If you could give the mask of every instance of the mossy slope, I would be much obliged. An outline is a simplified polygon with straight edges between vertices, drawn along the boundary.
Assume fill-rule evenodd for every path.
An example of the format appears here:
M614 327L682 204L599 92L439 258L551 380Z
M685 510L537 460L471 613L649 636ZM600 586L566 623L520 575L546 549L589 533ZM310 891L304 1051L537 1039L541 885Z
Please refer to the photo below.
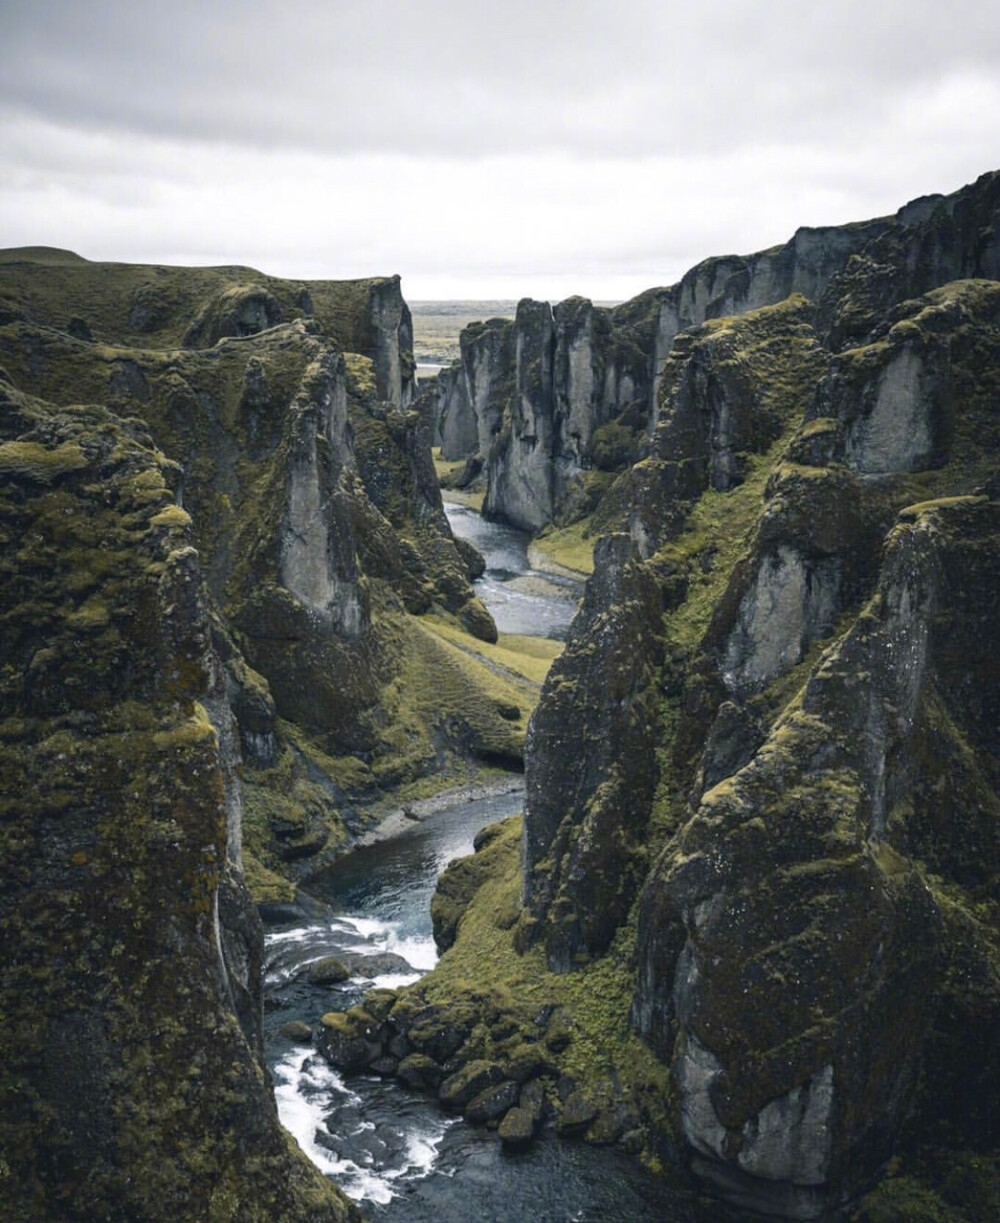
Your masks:
M282 324L251 336L224 338L209 349L135 349L78 340L60 331L20 321L0 328L0 359L14 382L60 404L102 401L143 426L172 461L165 470L184 507L168 511L189 521L216 607L248 781L248 847L261 866L297 876L339 851L363 819L363 807L390 787L472 757L519 763L524 727L501 710L533 706L532 693L493 692L502 683L471 654L461 667L468 693L449 681L436 685L441 699L428 701L442 657L414 647L411 616L433 611L481 637L495 637L495 627L470 588L467 558L455 548L430 458L427 416L380 397L377 363L356 353L345 356L306 322ZM68 465L77 460L68 449L57 457Z
M41 248L16 248L0 252L0 300L9 319L17 318L102 343L145 349L206 348L227 336L249 335L282 322L307 319L342 350L366 355L376 363L382 396L397 404L409 402L413 384L412 327L408 309L400 296L399 277L379 277L342 281L294 281L271 277L246 267L192 267L91 262L70 252Z
M540 733L552 721L586 736L621 714L621 691L607 662L649 619L647 604L619 592L583 617L562 659L555 661L527 741L528 800L522 849L532 874L520 879L513 861L477 887L464 877L439 902L455 944L420 989L442 1006L451 992L487 1020L477 1057L504 1039L498 1000L475 1002L477 971L503 984L506 1013L524 1018L547 1002L572 1014L572 981L603 984L601 1016L586 1057L615 1069L649 1154L687 1149L687 1164L722 1197L778 1217L816 1217L865 1190L895 1152L899 1183L954 1156L969 1170L961 1193L952 1180L924 1184L912 1200L947 1202L940 1217L975 1218L975 1201L989 1199L996 1135L998 744L995 657L999 656L996 379L1000 369L997 284L962 280L896 306L887 325L866 345L831 355L803 298L724 319L678 336L663 375L661 408L649 455L621 477L600 511L604 527L630 533L639 580L650 583L664 614L642 630L641 665L651 668L635 710L644 728L584 753ZM514 949L538 940L556 967L579 965L586 957L552 958L574 905L592 922L613 911L612 928L569 977L551 975L534 944L518 960ZM624 883L629 861L645 888L638 906L591 904L600 879ZM626 1052L630 1020L673 1075L669 1086ZM587 813L617 776L625 777L622 811L604 827ZM892 1213L893 1183L865 1204L871 1218L904 1218ZM588 855L586 870L567 850L576 834ZM596 755L598 776L572 789ZM593 1009L576 1000L579 1027ZM653 787L636 752L652 760ZM975 1050L971 1073L961 1032Z
M233 828L219 692L221 673L188 522L170 495L171 465L144 433L99 408L57 410L3 388L0 409L0 659L0 758L3 829L2 1095L0 1199L7 1219L349 1219L358 1214L294 1147L280 1127L257 1045L260 1002L253 913L238 875L238 827ZM240 943L239 963L226 955L234 939ZM205 712L215 708L218 730Z

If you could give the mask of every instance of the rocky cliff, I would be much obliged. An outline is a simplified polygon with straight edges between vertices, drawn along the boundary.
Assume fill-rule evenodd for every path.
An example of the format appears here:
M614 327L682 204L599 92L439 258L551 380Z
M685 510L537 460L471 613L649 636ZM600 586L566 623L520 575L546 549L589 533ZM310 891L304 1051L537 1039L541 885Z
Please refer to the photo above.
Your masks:
M146 272L16 251L0 268L6 306L0 331L0 564L0 763L4 812L4 1089L0 1197L12 1219L349 1219L357 1214L303 1158L279 1125L261 1056L260 929L253 900L291 898L296 878L332 859L364 825L370 805L398 785L444 771L462 779L478 759L519 764L533 685L475 662L466 643L497 634L469 582L470 557L450 536L430 455L430 418L408 403L407 313L394 280L313 290L312 316L286 321L288 286L272 281L263 293L213 279L200 306L188 296L205 276L167 269L157 278L158 330L123 304ZM344 351L330 334L335 327L366 351ZM140 323L160 346L128 342Z
M584 302L522 303L514 322L479 328L453 385L485 388L488 477L532 530L571 503L604 535L583 610L546 682L527 737L525 816L481 837L477 854L447 872L433 910L444 956L420 985L323 1019L323 1050L345 1068L376 1062L519 1146L550 1116L561 1133L622 1145L732 1207L772 1218L979 1221L999 1210L1000 692L1000 318L998 174L953 195L914 202L886 221L813 235L753 258L709 261L681 283L605 313ZM432 409L384 394L393 366L333 342L327 323L274 321L278 287L199 305L189 347L136 348L64 298L56 326L44 321L22 258L12 264L0 330L6 384L0 466L4 513L3 706L7 981L4 1070L31 1123L5 1122L5 1191L20 1216L186 1217L336 1217L342 1206L285 1151L256 1068L255 938L235 863L308 872L349 830L356 794L434 768L452 750L513 761L520 746L509 693L486 685L422 612L490 634L442 517L428 456Z
M145 427L98 408L55 409L4 385L0 386L0 771L5 835L1 910L4 934L0 1199L10 1220L65 1219L356 1219L358 1213L306 1160L280 1127L261 1055L260 930L240 869L241 800L234 766L240 754L224 666L187 515L173 496L179 469L155 447Z
M618 476L593 519L604 531L583 611L548 678L529 730L521 862L508 855L484 880L470 864L447 881L440 905L454 943L423 988L426 1000L470 999L469 966L485 958L496 989L476 1003L502 1068L512 1012L520 1039L543 1041L553 1063L549 1105L594 1139L645 1142L647 1158L679 1166L732 1206L774 1218L947 1219L960 1223L991 1216L1000 1191L995 1109L1000 1021L998 602L1000 575L1000 283L995 279L1000 175L989 175L955 196L920 201L859 235L870 254L816 272L817 303L799 295L722 318L708 302L751 305L751 297L705 297L706 322L676 335L660 374L659 404L646 455ZM544 998L562 1021L557 1042L530 1026ZM635 1033L670 1075L665 1081L633 1044Z
M295 318L309 319L342 350L369 356L376 369L379 396L397 406L406 406L413 398L412 322L397 277L341 281L292 281L270 277L246 267L199 268L91 262L69 251L35 247L0 250L0 324L18 320L69 333L77 338L143 349L211 348L220 338L251 335Z
M497 320L468 332L459 362L443 375L434 399L437 434L446 458L455 459L477 453L486 476L485 512L531 531L591 513L607 487L603 472L623 470L645 451L647 436L654 427L664 365L677 334L706 320L744 313L799 294L819 305L818 333L834 349L861 337L866 321L951 279L997 276L997 244L991 225L998 190L995 175L988 175L951 196L932 196L908 204L894 216L840 227L801 228L785 245L751 255L710 258L692 269L674 286L651 290L611 310L574 297L552 308L526 301L513 322Z
M411 616L429 612L452 619L480 638L495 640L497 630L469 586L469 558L457 550L446 520L430 455L428 418L421 409L407 406L408 348L392 360L341 351L315 317L277 324L250 335L224 335L210 347L139 348L75 336L24 316L56 315L65 303L46 291L53 264L0 261L0 283L11 282L27 306L0 330L0 358L13 382L55 403L96 402L143 421L158 445L177 463L177 496L188 513L211 595L224 621L231 656L230 688L247 766L250 863L302 874L336 851L360 818L356 809L385 788L445 768L455 756L518 762L525 725L498 712L533 703L516 682L476 669L463 653L424 629L411 630ZM358 315L330 314L326 324L353 338L393 334L406 314L396 280L348 284ZM83 309L83 288L105 274L82 262L73 300ZM129 323L93 307L91 334ZM115 268L109 274L129 281L147 270ZM291 290L272 281L273 297L281 303ZM190 286L178 269L163 281ZM313 284L314 301L332 301L332 287L325 298ZM214 297L200 313L212 314Z

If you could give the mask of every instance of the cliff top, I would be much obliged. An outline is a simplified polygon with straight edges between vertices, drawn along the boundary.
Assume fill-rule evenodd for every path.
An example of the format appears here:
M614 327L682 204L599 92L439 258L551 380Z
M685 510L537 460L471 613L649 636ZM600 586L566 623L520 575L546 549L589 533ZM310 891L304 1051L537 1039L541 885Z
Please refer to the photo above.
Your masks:
M335 280L301 280L276 277L239 265L194 267L90 261L74 252L43 246L0 249L0 315L46 325L89 339L152 348L207 345L214 334L210 324L223 308L234 315L229 334L240 334L299 317L313 318L318 328L345 350L367 352L366 319L373 292L398 293L399 276Z

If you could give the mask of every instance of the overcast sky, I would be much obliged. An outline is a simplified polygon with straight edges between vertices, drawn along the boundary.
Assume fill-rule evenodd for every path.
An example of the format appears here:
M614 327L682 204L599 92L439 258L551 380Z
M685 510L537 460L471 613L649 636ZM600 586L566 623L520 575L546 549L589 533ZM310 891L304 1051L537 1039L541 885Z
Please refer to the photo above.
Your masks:
M916 195L954 190L1000 164L1000 5L994 0L829 0L826 4L787 0L370 0L198 0L0 0L0 246L42 244L72 248L87 258L185 264L244 263L276 275L325 279L400 272L408 299L585 295L616 300L677 278L708 255L752 251L786 240L800 224L841 223L890 212Z

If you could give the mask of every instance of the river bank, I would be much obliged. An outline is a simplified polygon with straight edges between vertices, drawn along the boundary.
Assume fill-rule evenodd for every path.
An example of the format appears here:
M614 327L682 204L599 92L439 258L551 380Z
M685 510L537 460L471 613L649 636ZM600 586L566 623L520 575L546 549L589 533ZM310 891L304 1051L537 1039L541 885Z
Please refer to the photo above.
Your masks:
M396 989L415 984L439 962L429 909L438 879L449 863L471 853L479 831L522 810L524 777L508 774L454 786L427 797L399 802L342 857L305 883L297 905L271 910L265 940L265 1041L281 1119L311 1159L375 1218L411 1223L465 1223L472 1217L497 1220L530 1218L535 1223L581 1223L608 1219L636 1223L655 1217L667 1223L691 1223L690 1199L646 1171L619 1147L567 1144L546 1124L529 1149L513 1152L503 1147L495 1129L472 1126L443 1111L435 1096L412 1091L392 1071L341 1073L314 1047L326 1013L358 1007L373 989ZM486 553L487 571L477 586L497 620L542 638L568 630L581 588L579 580L541 574L529 561L527 537L450 504L453 527Z
M390 812L372 829L358 837L351 851L391 840L403 834L416 823L421 823L429 817L453 807L470 802L476 802L514 793L524 793L524 777L513 773L507 778L499 778L495 781L467 784L445 790L427 798L416 800L397 807Z

